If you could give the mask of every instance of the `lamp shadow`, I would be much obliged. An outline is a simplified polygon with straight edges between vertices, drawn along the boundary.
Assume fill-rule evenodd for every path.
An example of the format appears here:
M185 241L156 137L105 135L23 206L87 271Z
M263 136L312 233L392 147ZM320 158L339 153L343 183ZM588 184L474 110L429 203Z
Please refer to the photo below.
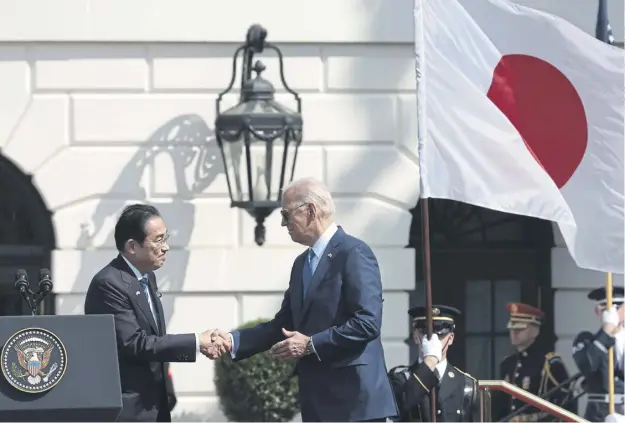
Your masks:
M164 294L161 299L167 324L172 316L175 296L166 293L183 291L189 257L188 246L195 223L195 206L191 201L208 188L223 171L223 164L216 145L213 131L200 116L192 114L176 116L161 126L142 144L140 149L119 175L111 189L114 193L121 186L137 186L137 195L131 199L101 198L88 221L81 224L81 233L76 243L77 250L90 250L98 248L98 245L115 246L113 224L125 206L134 202L148 203L155 205L171 228L172 234L170 255L175 257L167 268L157 272L158 287ZM107 262L93 263L101 258L100 254L95 258L85 253L71 292L84 293L96 271L104 266ZM162 165L164 160L169 160L173 168L174 180L171 184L167 183L167 193L155 193L154 175L158 172L157 162ZM66 304L65 309L77 307L73 309L82 312L82 304ZM82 296L74 300L82 303ZM96 238L100 241L95 245Z

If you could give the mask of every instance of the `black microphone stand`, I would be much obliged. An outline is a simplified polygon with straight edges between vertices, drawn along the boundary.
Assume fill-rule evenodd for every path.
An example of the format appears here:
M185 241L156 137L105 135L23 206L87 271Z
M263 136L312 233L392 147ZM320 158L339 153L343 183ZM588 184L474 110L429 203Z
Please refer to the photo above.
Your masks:
M28 305L31 311L31 315L35 316L39 314L39 306L46 296L52 289L53 285L50 277L50 273L48 269L40 269L40 276L39 289L37 292L33 292L29 286L20 285L19 288L20 294L22 298ZM27 276L25 270L22 274L26 277L25 279L27 282Z
M37 294L33 292L29 287L27 290L21 292L23 300L27 302L28 305L31 310L31 315L34 316L38 314L37 307L38 309L38 303L36 299Z

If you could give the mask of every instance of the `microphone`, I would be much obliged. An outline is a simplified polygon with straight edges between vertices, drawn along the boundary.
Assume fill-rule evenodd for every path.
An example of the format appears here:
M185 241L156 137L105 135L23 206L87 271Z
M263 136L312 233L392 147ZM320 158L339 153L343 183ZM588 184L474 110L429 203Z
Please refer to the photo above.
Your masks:
M52 290L53 286L53 283L52 283L49 269L40 269L40 274L39 291L44 295Z
M23 269L18 269L16 273L14 286L22 295L26 293L28 290L29 286L27 272Z

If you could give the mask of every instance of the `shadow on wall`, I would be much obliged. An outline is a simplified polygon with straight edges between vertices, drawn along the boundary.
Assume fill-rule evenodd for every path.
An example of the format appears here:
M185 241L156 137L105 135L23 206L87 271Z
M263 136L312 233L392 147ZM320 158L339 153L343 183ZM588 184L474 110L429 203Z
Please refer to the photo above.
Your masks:
M159 288L165 291L181 291L186 274L189 252L186 248L189 242L194 225L195 207L191 201L196 195L206 190L223 170L223 164L217 149L214 133L200 116L190 114L175 117L155 131L141 147L135 156L122 171L110 191L116 192L116 186L141 186L146 180L146 172L159 172L154 163L159 156L168 156L174 168L176 193L167 197L168 202L149 201L145 186L137 190L141 194L132 200L103 198L90 218L91 226L83 225L76 247L80 250L90 250L93 246L93 239L106 237L105 245L114 248L114 228L106 223L117 219L123 208L128 204L134 202L150 203L156 206L164 217L170 228L175 228L172 234L176 247L176 266L175 279L157 274ZM83 259L72 290L76 292L85 292L92 278L101 267L95 268L92 260ZM173 313L173 296L164 295L162 299L165 318L168 323ZM181 226L175 222L184 222Z
M343 150L329 154L338 157L326 166L325 179L340 205L337 218L346 225L346 230L374 244L374 233L387 233L384 244L398 248L407 245L411 217L409 212L418 196L418 175L401 174L397 169L406 169L405 164L398 161L406 158L416 163L416 153L404 150L399 119L407 114L399 108L395 88L411 69L388 67L384 75L385 81L380 81L381 74L361 66L354 60L346 70L343 81L350 81L350 87L330 87L327 80L324 89L328 95L352 95L354 91L365 91L371 96L392 98L389 108L382 107L349 114L359 118L354 122L353 139L342 140L352 145L362 145L363 140L373 143L369 148L350 148L346 158L342 160ZM75 247L79 250L97 249L103 239L106 246L114 246L112 224L126 204L133 202L151 202L158 207L171 227L178 226L175 222L186 222L174 236L177 251L176 270L167 273L175 276L175 280L158 275L158 284L162 291L181 291L186 275L189 253L186 249L194 226L195 208L192 200L213 183L223 172L223 165L214 138L214 134L203 119L196 115L182 115L172 119L155 131L141 146L137 153L116 179L110 192L117 192L116 188L122 186L136 186L137 197L133 201L111 198L101 199L90 219L91 224L84 227ZM163 199L166 203L161 203L151 195L153 187L144 185L145 176L151 172L158 172L154 162L158 156L167 156L174 167L176 193ZM96 264L85 256L73 286L73 292L84 292L96 271L106 263ZM327 63L328 56L348 56L356 51L358 56L366 56L369 45L355 46L325 46L320 49ZM224 421L214 410L206 410L206 415L200 412L186 412L178 405L178 413L174 412L175 421ZM370 205L368 212L362 213L362 203L352 200L358 190L368 197L384 203L384 208ZM173 316L173 296L164 295L162 299L166 322ZM376 11L370 11L371 21L365 31L375 34L382 32L377 27ZM405 57L404 47L389 46L389 57ZM305 136L305 141L323 148L327 145L321 139L310 139ZM400 150L400 154L378 154L382 148L389 149L393 147ZM396 238L398 223L406 228L402 239ZM401 214L390 212L387 208L401 208ZM394 186L392 195L384 194L390 186ZM328 133L323 140L332 140L333 134ZM285 72L288 83L290 73L287 65ZM391 217L402 215L400 222ZM385 314L394 318L398 313L389 314ZM306 109L306 100L304 95L304 112ZM386 133L382 128L391 128ZM405 18L410 22L411 14Z

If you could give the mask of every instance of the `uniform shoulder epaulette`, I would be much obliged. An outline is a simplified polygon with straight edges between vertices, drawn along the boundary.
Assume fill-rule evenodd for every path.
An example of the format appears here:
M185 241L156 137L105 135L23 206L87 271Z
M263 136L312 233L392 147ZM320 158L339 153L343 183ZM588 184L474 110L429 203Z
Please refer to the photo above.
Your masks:
M545 355L545 360L550 364L563 361L562 360L562 358L560 354L554 352L550 352Z
M467 373L459 369L455 366L453 366L455 370L467 377L471 379L476 383L477 383L477 381L474 377Z

